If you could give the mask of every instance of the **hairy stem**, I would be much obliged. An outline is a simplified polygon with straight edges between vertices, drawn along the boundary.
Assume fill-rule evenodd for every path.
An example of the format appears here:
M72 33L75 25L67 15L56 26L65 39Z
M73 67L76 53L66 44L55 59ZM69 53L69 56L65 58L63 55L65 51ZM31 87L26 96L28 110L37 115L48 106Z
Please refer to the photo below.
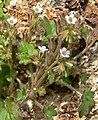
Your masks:
M82 96L82 93L80 92L72 86L70 84L66 83L61 80L60 80L56 82L60 82L58 83L61 84L65 86L71 90L72 91L74 91L81 96Z
M38 88L44 79L47 75L48 73L53 67L55 65L58 63L58 59L52 63L46 70L39 80L37 81L36 88Z

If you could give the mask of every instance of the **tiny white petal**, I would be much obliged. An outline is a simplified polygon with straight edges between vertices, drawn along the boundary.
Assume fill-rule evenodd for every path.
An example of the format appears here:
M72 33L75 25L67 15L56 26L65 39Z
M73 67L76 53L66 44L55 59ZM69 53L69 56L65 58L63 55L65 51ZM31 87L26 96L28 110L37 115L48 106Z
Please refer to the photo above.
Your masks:
M27 103L27 104L29 107L30 108L34 107L33 106L32 100L28 100Z
M69 17L74 18L75 17L74 14L70 14Z
M66 54L67 55L64 55L65 58L69 58L70 56Z
M78 19L74 17L73 20L74 25L75 23L77 20Z
M62 51L66 51L68 50L64 47L63 46Z
M38 46L38 49L41 50L39 51L43 53L48 50L46 47L47 46Z
M42 47L40 46L38 46L38 48L40 51Z
M66 21L70 20L69 19L69 16L67 14L65 17Z

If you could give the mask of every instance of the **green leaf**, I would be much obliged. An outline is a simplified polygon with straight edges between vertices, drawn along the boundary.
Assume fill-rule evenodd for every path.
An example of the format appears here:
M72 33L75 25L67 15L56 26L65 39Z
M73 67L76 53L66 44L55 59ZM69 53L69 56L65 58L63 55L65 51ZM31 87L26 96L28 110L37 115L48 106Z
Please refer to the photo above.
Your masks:
M48 73L48 78L46 79L48 79L50 84L52 84L55 80L55 76L54 71L53 73L52 71Z
M71 85L72 84L72 80L68 78L70 77L67 75L67 71L63 71L65 72L62 72L62 76L61 77L64 82L70 84Z
M11 80L12 76L12 73L11 75L10 67L7 65L1 65L0 76L0 87L7 83L7 80L11 79L10 80L11 82L12 78Z
M56 110L54 109L57 108L53 105L49 105L51 106L46 106L44 109L44 113L45 113L48 119L49 120L53 120L53 116L56 116L57 114Z
M45 16L43 20L42 19L42 24L45 30L45 35L47 36L51 34L51 26L49 21Z
M83 97L81 105L79 107L79 111L78 109L79 113L79 115L81 118L84 114L85 116L89 114L91 109L93 108L95 103L93 99L93 95L94 93L92 91L88 90L86 90L83 95Z
M38 53L37 49L35 49L35 46L33 44L25 42L22 42L19 48L19 58L21 63L25 63L26 64L30 62L31 62L30 56L31 58L33 55L37 55Z
M25 63L26 64L30 62L29 57L28 56L24 54L20 54L19 56L20 60L20 63Z
M5 6L9 5L10 1L11 0L4 0L4 2Z
M43 36L42 40L43 38L43 42L47 42L48 40L49 39L45 36Z
M67 77L65 77L63 76L62 78L64 82L71 85L72 84L72 80Z
M52 37L52 36L57 34L57 30L56 25L54 21L55 20L48 20L45 16L43 20L42 19L42 24L45 30L45 36L46 38L51 37Z
M56 35L57 34L57 30L55 21L53 20L50 21L51 29L51 33L52 35Z
M28 44L27 46L28 54L29 56L36 55L38 53L33 44Z
M24 53L28 55L29 56L30 56L38 54L38 51L36 50L34 45L26 42L22 42L22 43L19 49L21 53Z
M88 27L84 26L86 27L84 27L80 29L81 35L85 38L87 38L87 36L89 33Z
M17 103L16 105L12 100L7 99L1 103L4 105L1 107L0 108L0 120L19 120L18 109Z
M2 9L4 4L1 0L0 5L0 9Z
M0 18L1 20L4 16L4 14L1 8L0 11Z
M88 77L87 73L84 73L82 76L82 83L85 84L86 84L86 83L88 79Z
M1 0L0 5L0 19L3 20L7 17L6 16L3 11L3 8L4 4Z

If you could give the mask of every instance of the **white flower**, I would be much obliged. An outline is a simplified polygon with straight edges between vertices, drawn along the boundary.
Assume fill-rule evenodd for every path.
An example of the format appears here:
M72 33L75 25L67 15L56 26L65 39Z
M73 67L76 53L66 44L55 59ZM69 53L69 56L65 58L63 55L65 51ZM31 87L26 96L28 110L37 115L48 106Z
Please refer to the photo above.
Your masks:
M39 3L37 3L37 5L33 7L33 10L37 13L42 13L44 10L43 5Z
M32 100L28 100L27 103L27 105L29 106L30 110L33 106Z
M48 50L46 47L47 46L38 46L38 49L41 50L39 51L43 53Z
M68 50L64 47L61 49L60 48L60 53L62 57L69 58L70 56L70 51Z
M18 22L17 18L14 18L13 16L9 18L8 17L7 21L10 25L14 25Z
M10 6L14 6L12 7L16 6L17 0L10 0Z
M65 18L68 24L75 24L77 20L77 18L73 15L75 14L69 14L71 15L66 15Z

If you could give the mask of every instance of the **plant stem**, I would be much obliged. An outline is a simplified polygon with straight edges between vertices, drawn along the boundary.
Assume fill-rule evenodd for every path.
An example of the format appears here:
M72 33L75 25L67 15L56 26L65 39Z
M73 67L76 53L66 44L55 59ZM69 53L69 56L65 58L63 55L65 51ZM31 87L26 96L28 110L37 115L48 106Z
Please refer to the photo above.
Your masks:
M53 67L55 65L58 63L58 59L52 63L47 69L39 80L37 81L36 88L40 87L39 86L47 75L48 73Z
M33 83L32 83L34 80L33 72L32 63L30 63L29 66L29 68L31 76L31 87L33 87Z
M58 62L59 52L61 45L62 41L65 39L65 35L64 37L63 34L59 36L58 40L58 44L54 53L53 60L53 62L52 60L50 66L46 66L45 68L46 70L45 71L42 75L38 80L36 78L35 81L35 88L38 88L45 78L50 70L54 67L53 66L57 64ZM42 72L42 71L41 70L41 72Z
M38 106L42 111L44 107L44 106L35 99L34 102L36 106Z
M69 84L62 81L62 80L60 80L56 82L60 82L58 83L61 84L65 86L71 90L72 91L74 91L81 96L82 96L82 93L80 92Z
M14 81L15 75L16 77L13 67L14 63L13 62L13 46L12 39L13 41L12 36L13 34L14 36L14 31L8 31L10 32L9 39L9 48L10 50L8 54L11 54L10 59L8 61L9 67L10 65L10 69L12 76L12 80L10 84L9 89L10 93L12 93ZM12 33L11 34L11 32L12 32Z

